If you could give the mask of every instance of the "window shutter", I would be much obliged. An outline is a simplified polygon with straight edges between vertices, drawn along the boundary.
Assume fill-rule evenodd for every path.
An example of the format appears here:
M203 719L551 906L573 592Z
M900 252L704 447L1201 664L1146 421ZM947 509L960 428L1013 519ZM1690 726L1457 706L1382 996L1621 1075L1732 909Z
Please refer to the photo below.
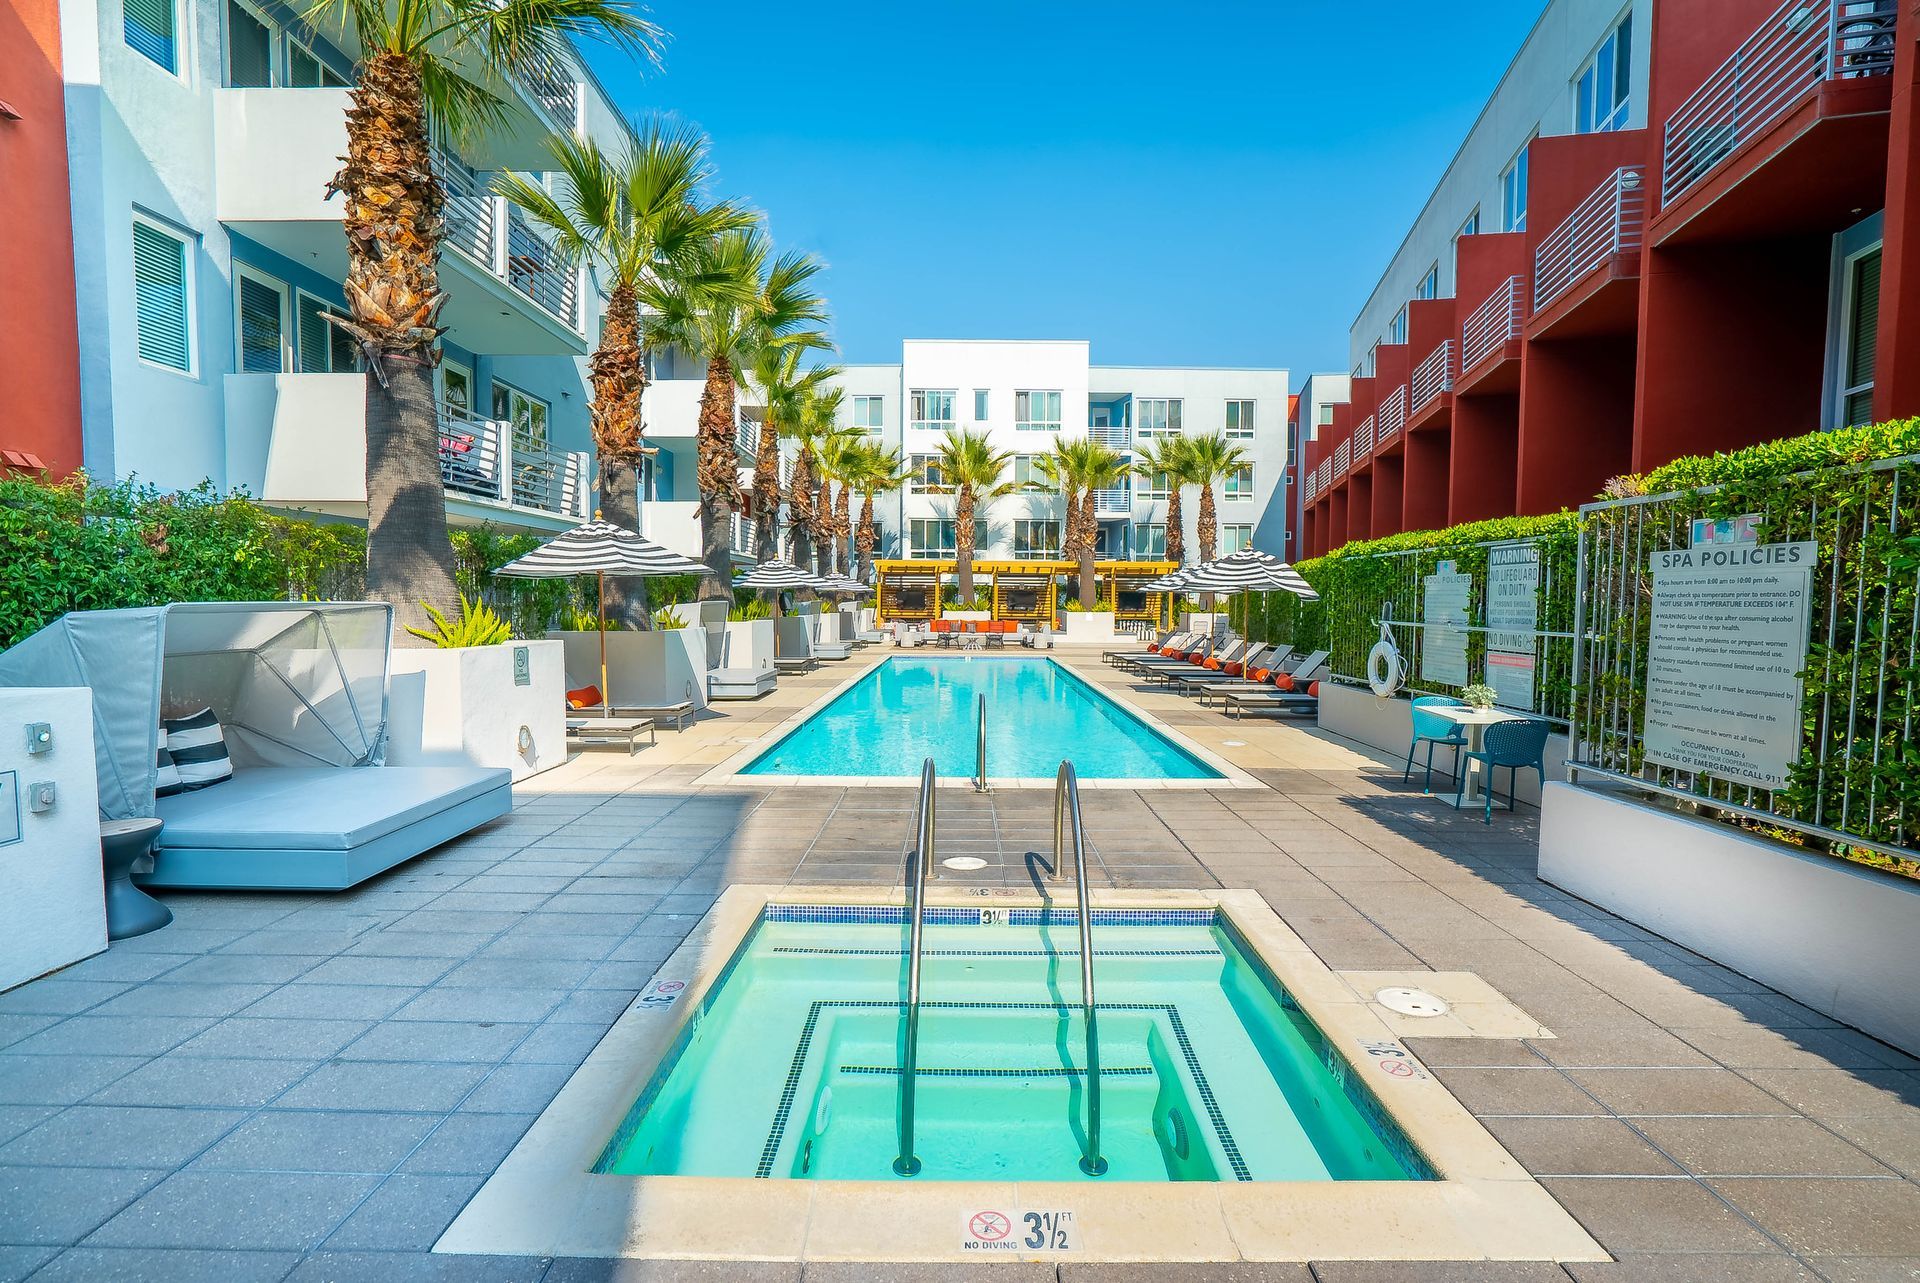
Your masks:
M229 0L227 7L228 87L262 88L271 86L272 34L267 25L239 3Z
M1849 318L1847 386L1871 385L1876 375L1878 316L1882 251L1876 250L1855 260L1852 287L1852 313Z
M178 72L174 0L124 0L123 30L126 44L170 72Z
M242 275L238 278L239 289L240 369L246 373L276 373L282 370L283 321L281 292L273 287L253 277Z
M182 240L143 222L133 223L137 342L139 356L151 362L185 372L191 369L187 283L187 246Z

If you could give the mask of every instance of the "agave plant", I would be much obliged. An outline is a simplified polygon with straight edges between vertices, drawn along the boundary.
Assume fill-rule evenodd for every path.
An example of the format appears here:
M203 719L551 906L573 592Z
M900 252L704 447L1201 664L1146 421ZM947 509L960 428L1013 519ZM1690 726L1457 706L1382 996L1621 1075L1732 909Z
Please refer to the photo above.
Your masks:
M431 630L408 625L408 632L441 649L471 648L498 644L511 639L511 628L503 618L483 602L470 601L464 594L459 594L460 609L458 619L452 621L432 603L422 601L422 609L432 625Z
M682 629L688 626L688 620L671 606L657 610L653 617L653 624L656 629Z

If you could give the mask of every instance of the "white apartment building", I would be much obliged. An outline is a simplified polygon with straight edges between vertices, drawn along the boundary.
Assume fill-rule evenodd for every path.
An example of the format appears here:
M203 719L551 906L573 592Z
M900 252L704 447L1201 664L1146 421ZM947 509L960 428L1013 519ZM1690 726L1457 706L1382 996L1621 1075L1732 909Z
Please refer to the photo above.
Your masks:
M1008 481L1043 486L1034 465L1060 437L1090 434L1131 458L1136 444L1156 436L1221 432L1245 448L1251 465L1216 488L1220 553L1256 545L1278 553L1284 544L1288 375L1287 370L1093 366L1088 341L906 340L900 364L850 365L841 377L846 420L900 449L918 478L897 494L875 500L883 557L948 557L955 549L952 495L933 493L939 444L949 427L983 431L1014 458ZM649 441L659 448L650 472L644 515L648 536L690 552L698 538L693 442L702 370L674 367L668 359L644 401ZM1007 495L978 512L978 555L986 559L1059 557L1065 504L1056 491L1037 490ZM1166 483L1136 477L1096 494L1097 554L1103 558L1155 559L1165 554ZM1189 560L1199 559L1195 532L1200 495L1190 486L1182 497ZM747 400L741 413L742 467L747 469L760 411ZM750 533L741 522L735 549L750 552Z

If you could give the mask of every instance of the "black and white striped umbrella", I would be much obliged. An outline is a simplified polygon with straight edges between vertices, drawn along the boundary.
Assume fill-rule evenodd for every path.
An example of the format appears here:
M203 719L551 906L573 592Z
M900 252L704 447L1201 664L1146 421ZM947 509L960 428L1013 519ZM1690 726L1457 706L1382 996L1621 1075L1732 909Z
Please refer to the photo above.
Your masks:
M1195 568L1184 568L1152 580L1141 586L1141 591L1154 593L1180 591L1194 572Z
M732 584L737 588L760 589L823 588L823 580L783 559L770 559L760 563L751 570L735 579Z
M554 578L591 574L653 576L712 573L711 567L661 546L632 531L597 518L564 533L539 548L497 569L494 574L513 577Z
M871 586L844 574L832 574L821 578L817 586L821 591L837 595L841 594L870 595L875 591Z
M1180 589L1189 592L1231 593L1285 591L1313 600L1319 596L1292 567L1281 559L1256 549L1248 548L1207 563L1186 573Z

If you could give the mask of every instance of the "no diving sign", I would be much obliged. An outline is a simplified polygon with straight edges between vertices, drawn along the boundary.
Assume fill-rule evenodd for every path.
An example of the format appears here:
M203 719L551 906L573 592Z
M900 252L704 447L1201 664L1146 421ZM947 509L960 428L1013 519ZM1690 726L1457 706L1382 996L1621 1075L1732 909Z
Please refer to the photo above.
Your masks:
M969 1253L994 1254L1072 1253L1081 1249L1073 1211L1059 1209L979 1209L961 1212L960 1251Z
M672 1006L686 989L686 982L678 980L662 980L656 979L637 998L634 1005L641 1009L663 1009Z

